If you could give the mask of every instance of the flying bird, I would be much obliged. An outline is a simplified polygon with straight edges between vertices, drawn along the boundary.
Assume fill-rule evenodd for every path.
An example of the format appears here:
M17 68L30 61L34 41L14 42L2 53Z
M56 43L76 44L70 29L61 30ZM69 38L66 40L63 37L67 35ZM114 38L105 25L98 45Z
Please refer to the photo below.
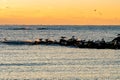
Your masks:
M92 10L100 15L102 15L102 13L96 9Z
M96 9L92 10L96 12L97 10Z

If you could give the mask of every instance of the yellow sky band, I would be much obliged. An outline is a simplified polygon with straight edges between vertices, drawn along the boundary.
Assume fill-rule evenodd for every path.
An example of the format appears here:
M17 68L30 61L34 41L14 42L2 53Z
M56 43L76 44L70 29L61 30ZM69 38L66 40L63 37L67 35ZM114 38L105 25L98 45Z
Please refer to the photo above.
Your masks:
M110 25L120 25L120 0L0 0L0 24L50 24L57 25L55 24L62 25L60 24L66 25L64 24L71 25L84 25L82 24L87 25L105 25L103 24Z

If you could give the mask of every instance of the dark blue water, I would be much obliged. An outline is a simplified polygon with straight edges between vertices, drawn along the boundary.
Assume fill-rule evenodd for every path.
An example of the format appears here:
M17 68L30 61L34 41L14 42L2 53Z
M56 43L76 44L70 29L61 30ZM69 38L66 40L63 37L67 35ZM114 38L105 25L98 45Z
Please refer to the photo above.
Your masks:
M0 28L2 30L118 30L119 31L120 30L120 26L118 25L102 25L104 26L100 25L1 25Z

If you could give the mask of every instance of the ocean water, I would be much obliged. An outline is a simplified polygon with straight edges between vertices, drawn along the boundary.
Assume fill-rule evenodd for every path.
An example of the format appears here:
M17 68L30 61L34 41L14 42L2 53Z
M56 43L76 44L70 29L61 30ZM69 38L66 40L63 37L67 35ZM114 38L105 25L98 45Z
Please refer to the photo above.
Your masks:
M120 80L120 50L110 49L83 49L71 47L58 46L54 45L9 45L1 43L0 44L0 80L52 80ZM110 41L116 37L116 35L120 33L120 26L70 26L58 25L60 26L52 25L28 25L30 26L22 25L1 25L0 28L0 38L1 42L5 37L8 40L33 40L33 41L40 38L46 39L48 38L52 39L59 40L61 36L66 36L67 38L71 38L71 36L75 35L78 39L93 40L101 40L103 37L106 41Z

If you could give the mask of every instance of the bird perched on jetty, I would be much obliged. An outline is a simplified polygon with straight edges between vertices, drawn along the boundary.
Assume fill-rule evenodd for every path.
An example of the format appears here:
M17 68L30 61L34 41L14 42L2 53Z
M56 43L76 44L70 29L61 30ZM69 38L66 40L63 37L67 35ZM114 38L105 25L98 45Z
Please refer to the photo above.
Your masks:
M61 38L59 42L60 45L67 45L67 42L66 37L62 36L61 37Z
M53 44L54 42L54 40L50 38L49 38L45 40L46 44Z
M61 36L61 39L65 39L66 37L65 36Z
M114 47L116 48L120 48L120 34L118 34L116 38L111 41Z
M120 42L120 34L118 34L116 38L111 41L113 42L115 41Z

